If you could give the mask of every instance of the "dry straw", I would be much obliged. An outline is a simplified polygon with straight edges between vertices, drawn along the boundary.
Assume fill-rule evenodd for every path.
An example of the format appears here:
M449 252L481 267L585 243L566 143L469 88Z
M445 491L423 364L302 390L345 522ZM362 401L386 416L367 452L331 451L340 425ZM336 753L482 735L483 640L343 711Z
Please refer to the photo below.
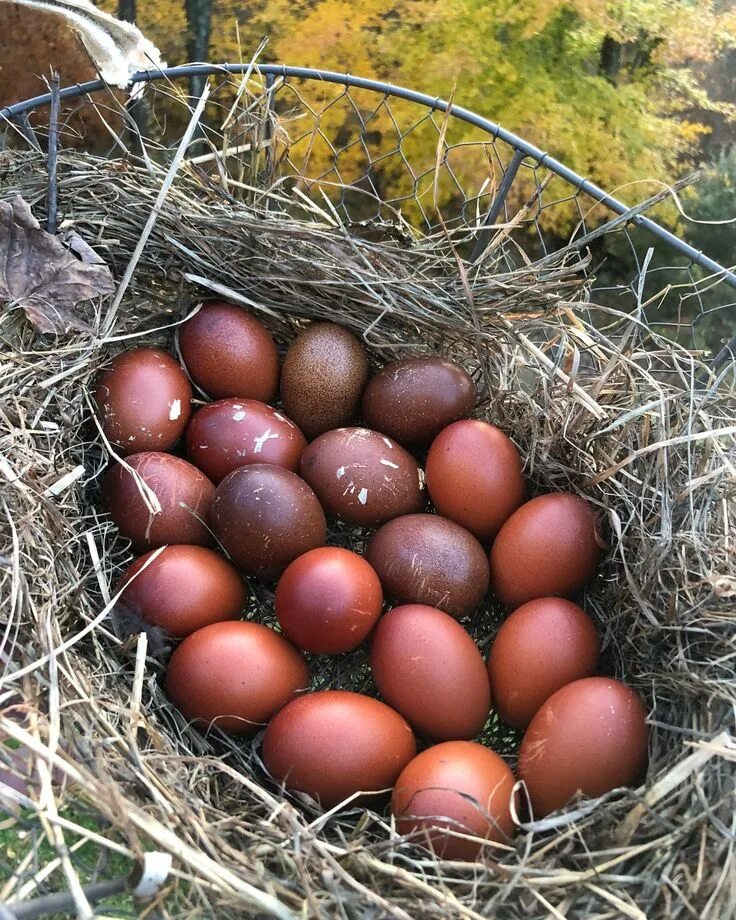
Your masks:
M4 717L2 727L28 749L37 767L24 803L53 845L52 856L20 850L0 898L17 903L49 889L48 876L71 891L79 916L90 916L77 859L80 838L125 858L153 849L172 853L175 868L154 909L164 917L448 917L732 917L736 903L734 769L736 579L733 537L735 404L727 370L717 380L698 356L651 333L636 314L590 303L585 251L571 250L511 270L501 256L511 228L502 225L479 268L457 262L463 234L349 233L325 197L309 198L281 183L265 192L243 164L262 144L262 124L250 117L247 138L220 137L220 150L237 145L238 156L215 157L203 143L167 168L154 156L115 162L67 152L59 157L58 190L62 213L126 283L112 303L89 308L93 335L38 336L17 310L0 315L0 495L4 670L0 707L21 701L25 722ZM534 825L523 825L508 846L488 845L479 864L442 863L398 836L385 812L347 809L324 815L313 804L284 797L263 771L257 744L198 734L170 707L160 687L164 650L158 637L129 635L113 615L115 578L132 555L95 503L108 452L92 419L88 387L103 360L124 347L173 342L176 325L209 293L227 295L260 314L283 347L305 318L333 319L362 335L374 361L434 350L455 357L474 372L483 395L478 414L510 432L524 455L532 490L571 489L591 499L606 519L610 550L586 601L600 626L606 670L637 688L648 702L652 732L650 767L645 786L579 804ZM0 161L0 198L21 194L41 214L48 179L44 157L36 153L5 153ZM312 661L317 683L372 690L362 653ZM498 621L498 611L488 606L472 626L485 648ZM271 593L260 587L249 616L269 618ZM69 816L69 803L82 803L95 820L86 830ZM513 761L515 740L495 728L487 736ZM241 89L237 103L253 115L253 99Z

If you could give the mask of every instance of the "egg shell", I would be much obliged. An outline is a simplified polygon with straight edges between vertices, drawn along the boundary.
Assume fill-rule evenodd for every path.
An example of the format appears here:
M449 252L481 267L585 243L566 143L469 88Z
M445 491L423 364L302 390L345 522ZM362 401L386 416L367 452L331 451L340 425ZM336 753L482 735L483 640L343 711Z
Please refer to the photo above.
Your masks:
M382 611L383 598L381 585L376 573L365 559L353 552L339 547L321 547L303 554L287 567L277 585L275 596L275 611L283 633L298 647L316 654L337 654L357 647L372 630Z
M589 677L568 684L553 694L536 713L524 736L519 752L518 775L526 784L535 819L565 806L579 792L594 798L616 788L634 785L643 777L648 755L648 733L645 708L638 694L618 681L605 677Z
M572 494L561 492L538 496L520 507L503 525L492 546L490 556L492 587L499 600L508 607L515 608L532 599L551 596L575 597L594 574L600 561L601 551L596 532L596 515L590 503Z
M124 455L147 451L166 451L176 443L183 433L191 413L192 390L185 373L174 359L163 350L152 348L140 348L124 352L116 356L98 380L94 392L94 399L98 407L103 431L108 441Z
M414 458L398 444L381 434L362 428L342 428L323 434L309 445L302 456L301 475L315 492L328 515L352 524L365 527L377 526L397 516L421 510L426 502L423 473Z
M573 681L594 675L598 665L600 649L597 633L593 622L579 606L565 599L553 597L529 601L512 613L504 622L495 637L488 661L488 668L495 709L506 724L516 728L525 728L543 703L560 688Z
M233 470L252 463L274 464L296 472L306 443L304 436L292 421L279 411L261 402L234 398L215 402L204 406L195 413L186 431L186 445L188 458L217 484Z
M116 463L105 477L101 493L102 504L118 527L121 535L130 539L135 550L142 552L167 544L185 544L208 545L213 541L208 525L215 487L203 473L185 460L161 452L144 452L127 458L125 466ZM139 478L158 501L161 511L152 511L144 499Z
M412 760L396 781L392 797L391 810L397 821L397 831L403 835L411 835L412 840L433 850L443 859L475 860L484 848L482 841L506 842L515 830L511 810L515 781L512 771L500 756L488 748L471 741L450 741L428 748Z
M404 604L424 604L441 609L456 618L470 615L482 601L488 591L489 573L487 556L480 544L467 530L452 522L435 514L405 515L385 524L371 537L364 556L375 569L381 581L385 597Z
M423 605L404 605L389 611L378 623L371 642L370 660L373 677L382 699L404 716L417 733L436 741L474 738L484 727L491 707L491 696L488 676L481 654L470 636L457 621L442 611Z
M233 304L225 302L212 302L204 305L195 316L182 325L179 334L179 347L182 358L192 379L212 399L234 397L252 399L267 403L273 400L278 392L280 365L276 344L267 329L256 317Z
M486 422L478 420L463 420L451 424L439 433L432 443L426 461L426 476L428 492L438 513L466 528L484 544L489 544L505 522L526 499L526 486L522 473L522 462L518 451L513 443L501 430Z
M213 726L235 735L251 735L260 729L280 708L309 687L310 675L304 658L287 640L270 628L254 622L231 621L212 624L191 634L174 651L166 671L166 692L173 704L188 718L204 729Z
M371 380L366 388L362 402L363 417L367 426L385 434L406 446L413 448L425 446L447 425L472 414L475 403L475 386L471 377L459 364L436 356L425 356L398 360L385 365Z
M300 555L326 543L326 523L324 513L314 493L296 474L277 466L253 463L229 474L218 486L212 505L212 529L218 541L233 561L245 574L271 580L276 579L290 563Z
M263 761L270 775L289 790L306 793L320 802L324 809L332 808L358 792L370 793L389 788L416 753L416 744L411 728L399 714L383 703L358 693L336 690L327 690L306 695L285 706L269 723L263 742Z
M123 592L116 605L117 612L143 621L150 626L162 629L172 637L182 638L211 623L238 618L243 611L248 599L248 591L236 568L215 552L204 547L189 545L169 545L158 551L154 550L137 559L128 567L115 589Z
M284 409L295 421L310 440L325 432L348 424L355 416L363 390L368 378L368 364L365 352L359 340L345 328L332 323L316 322L303 331L290 346L285 357L281 377L281 393Z

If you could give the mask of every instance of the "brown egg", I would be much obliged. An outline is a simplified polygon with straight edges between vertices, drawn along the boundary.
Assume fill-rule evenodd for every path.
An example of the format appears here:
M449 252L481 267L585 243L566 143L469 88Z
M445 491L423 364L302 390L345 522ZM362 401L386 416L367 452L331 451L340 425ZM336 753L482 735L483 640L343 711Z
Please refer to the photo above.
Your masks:
M126 455L145 451L166 451L176 443L183 433L190 416L192 392L186 375L176 361L166 352L153 348L140 348L121 353L114 358L110 366L100 377L94 391L94 398L100 413L102 428L109 442Z
M436 515L419 514L403 516L387 523L376 532L368 543L365 556L378 574L386 597L402 603L424 604L441 609L456 618L471 615L488 591L489 575L487 556L479 543L470 533L454 523Z
M526 486L522 474L522 461L512 441L499 429L483 421L475 420L462 420L448 426L433 441L427 457L426 466L427 489L438 513L463 526L484 543L489 543L496 535L502 525L525 500Z
M309 440L325 432L348 424L354 417L368 377L367 357L359 340L345 328L329 322L315 322L297 337L288 350L283 365L281 380L281 396L286 413L294 419Z
M303 657L287 640L270 628L254 622L231 621L212 624L193 633L182 642L173 653L166 672L166 692L173 703L186 717L204 729L212 725L235 735L251 735L260 729L280 708L309 687L310 675Z
M480 855L485 840L505 843L515 830L511 810L515 781L511 770L498 754L479 744L469 741L449 741L429 748L412 760L395 782L391 806L399 834L410 835L412 840L433 850L441 857L447 859L474 860Z
M135 550L141 552L167 544L185 544L207 545L213 541L209 526L210 508L216 487L198 469L182 459L161 452L144 452L127 458L126 463L130 470L121 464L115 464L105 477L101 493L102 504L118 527L121 535L130 539Z
M276 409L254 400L226 399L206 405L196 412L187 429L186 436L187 455L209 478L218 483L233 470L252 463L274 464L296 472L306 443L305 438L293 422Z
M362 428L342 428L323 434L309 445L302 456L301 475L314 490L328 515L364 527L376 526L397 516L421 510L426 503L423 474L413 457L397 444L381 434Z
M278 393L279 375L279 359L275 342L263 324L255 317L234 304L223 302L206 303L199 312L182 326L179 335L179 346L182 358L193 381L213 399L232 397L255 399L266 403L272 401Z
M358 792L370 793L389 788L416 753L415 737L406 721L390 707L372 698L346 691L328 690L305 695L286 706L269 723L263 742L263 761L270 774L288 790L306 793L320 802L323 808L330 809Z
M645 708L638 694L618 681L605 677L589 677L566 685L551 696L536 713L523 739L519 754L518 775L526 784L535 819L563 807L579 792L591 797L597 797L615 788L637 784L643 777L648 755L648 733Z
M452 617L440 610L419 604L396 607L386 614L378 623L371 642L370 660L373 676L381 697L407 719L416 732L436 741L474 738L484 727L492 705L488 675L481 654L469 634Z
M117 590L125 589L116 606L119 612L143 621L150 626L163 629L173 637L182 638L203 627L219 621L237 619L243 611L248 599L246 586L234 566L212 550L200 546L184 545L171 545L140 557L129 566L118 583Z
M542 704L559 689L569 683L595 674L600 654L598 637L593 623L581 608L568 600L553 597L528 601L507 618L496 635L489 658L488 667L495 709L505 723L516 728L525 728Z
M536 497L520 507L505 523L496 537L490 553L491 575L493 591L502 603L513 608L533 599L557 595L571 597L579 593L595 572L600 559L601 551L596 534L596 516L592 506L582 499L569 493L552 493Z
M362 402L363 415L366 425L389 436L409 447L426 446L447 425L472 414L475 403L475 385L469 374L457 363L435 356L427 356L397 360L386 365L372 379L366 388Z
M381 585L377 575L368 562L356 553L337 547L320 547L301 555L286 568L277 586L275 596L275 612L283 632L298 647L316 654L335 654L355 648L366 638L381 614L383 599Z
M326 543L326 523L323 511L314 493L296 474L277 466L262 464L252 464L230 473L217 488L212 505L212 529L217 539L234 562L245 574L271 580L276 579L290 563L300 555Z

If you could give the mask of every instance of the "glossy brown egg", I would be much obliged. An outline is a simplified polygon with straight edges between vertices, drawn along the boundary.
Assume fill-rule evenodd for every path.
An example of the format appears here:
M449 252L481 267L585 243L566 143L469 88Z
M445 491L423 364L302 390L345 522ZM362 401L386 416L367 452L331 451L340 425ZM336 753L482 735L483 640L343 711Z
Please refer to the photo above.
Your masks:
M367 426L385 434L408 447L426 446L447 425L472 414L475 403L475 385L469 374L457 363L435 356L427 356L397 360L386 365L372 378L365 391L362 402L363 417Z
M566 685L551 696L537 712L527 730L519 752L518 775L526 784L535 819L565 806L577 793L597 797L615 788L634 785L643 778L648 756L648 733L645 708L638 694L618 681L605 677L589 677Z
M513 608L533 599L551 596L572 597L579 593L594 574L600 559L601 551L596 532L596 516L592 506L582 499L569 493L552 493L536 497L520 507L504 524L493 543L490 555L492 589L502 603Z
M121 535L130 539L135 550L141 552L167 544L185 544L208 545L213 541L208 525L215 487L203 473L185 460L161 452L144 452L127 458L125 466L116 463L105 477L101 493L102 504L118 527Z
M259 319L235 305L225 302L215 302L204 305L200 311L182 326L179 335L179 346L183 361L196 384L213 399L232 397L255 399L266 403L272 401L278 393L279 375L279 358L274 340Z
M406 721L390 707L372 698L346 691L328 690L305 695L284 707L269 723L263 742L263 761L271 776L291 791L302 792L319 801L324 809L332 808L358 792L370 793L389 788L416 753L415 737Z
M105 437L124 454L132 454L144 451L166 451L176 443L183 433L190 416L192 391L186 375L176 361L166 352L153 348L140 348L118 354L98 380L94 393Z
M281 412L256 400L226 399L206 405L196 412L187 429L186 436L187 455L209 478L218 483L233 470L252 463L274 464L296 472L306 443L305 438L296 426Z
M212 624L193 633L178 646L171 657L166 674L166 693L181 713L204 729L215 726L231 734L250 735L260 730L279 708L309 688L310 675L304 658L287 640L270 628L253 622L233 621Z
M429 748L412 760L396 781L392 797L391 810L397 821L397 831L403 835L411 835L412 841L433 850L441 857L446 859L475 860L484 848L482 841L506 842L515 830L511 810L515 781L512 771L498 754L479 744L469 741L449 741Z
M328 515L350 523L365 527L376 526L397 516L421 510L426 503L423 474L413 457L398 444L379 433L362 428L342 428L323 434L309 445L302 456L301 475L314 490Z
M506 520L525 501L526 489L520 456L512 441L499 429L483 421L475 420L462 420L449 425L433 441L427 456L426 467L427 488L432 501L439 513L469 530L484 544L490 543Z
M383 599L381 585L376 573L365 559L353 552L339 547L320 547L306 553L295 560L286 568L277 585L275 596L275 611L283 633L298 647L317 654L335 654L355 648L366 638L381 614Z
M329 322L315 322L299 335L288 349L283 366L281 378L281 395L285 411L295 421L310 440L325 432L348 424L355 416L360 398L368 378L368 364L365 352L359 340L345 328Z
M141 620L150 626L160 628L175 638L182 638L212 623L239 618L249 598L246 586L234 566L212 550L200 546L184 545L170 545L159 551L155 550L135 560L124 573L116 588L123 592L116 606L120 612Z
M516 728L525 728L542 704L559 689L569 683L595 674L600 654L598 636L592 621L579 606L563 598L552 597L529 601L513 612L505 621L496 635L489 658L488 667L495 709L506 724Z
M314 493L296 474L277 466L253 463L229 474L217 488L212 505L212 529L217 539L233 561L245 574L271 580L276 579L290 563L300 555L326 543L326 523L323 511Z
M473 738L484 728L491 706L491 696L488 676L481 654L470 636L458 622L442 611L419 604L396 607L379 621L371 642L370 660L374 681L383 700L404 716L417 733L435 741Z
M424 604L441 609L456 618L470 615L482 601L488 589L489 575L487 555L474 536L460 526L437 515L423 514L399 517L380 528L369 541L365 556L378 574L386 597L405 604Z

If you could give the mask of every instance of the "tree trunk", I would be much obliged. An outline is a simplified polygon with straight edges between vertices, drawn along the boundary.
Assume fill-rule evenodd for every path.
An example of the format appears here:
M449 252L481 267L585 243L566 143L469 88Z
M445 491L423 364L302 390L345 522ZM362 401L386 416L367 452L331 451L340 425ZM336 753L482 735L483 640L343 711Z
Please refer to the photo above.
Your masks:
M118 7L117 14L118 18L124 21L135 23L136 21L136 0L118 0Z
M187 49L189 62L208 62L211 25L211 0L186 0L186 12L188 28L188 34ZM190 92L193 97L198 98L204 89L206 77L199 75L190 77Z

